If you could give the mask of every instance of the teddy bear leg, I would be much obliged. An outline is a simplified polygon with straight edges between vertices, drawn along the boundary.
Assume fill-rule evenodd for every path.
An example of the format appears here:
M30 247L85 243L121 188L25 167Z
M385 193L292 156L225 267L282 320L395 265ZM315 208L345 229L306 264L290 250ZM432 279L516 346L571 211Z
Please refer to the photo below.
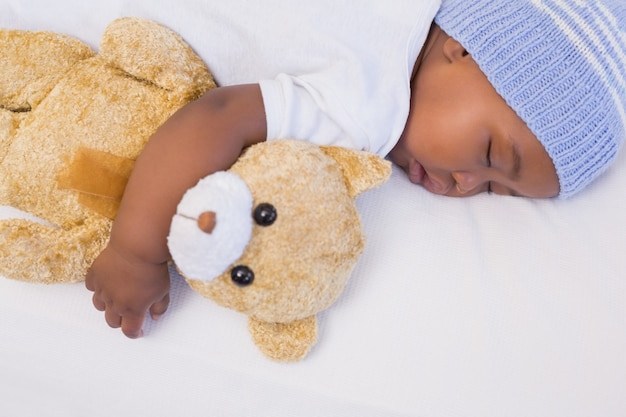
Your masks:
M87 45L78 40L65 35L48 32L36 32L0 29L0 97L0 107L17 112L28 112L37 106L46 96L64 74L79 61L89 58L95 54Z
M110 222L96 220L91 224L78 225L68 230L52 225L41 224L27 219L11 219L0 221L0 275L5 277L29 282L50 284L57 283L77 282L83 280L87 270L99 252L105 247L109 234Z
M63 75L76 63L95 55L89 47L78 40L67 36L48 32L33 32L14 30L0 30L0 99L0 162L4 156L16 129L20 121L40 103ZM45 65L33 65L33 63L45 63Z
M315 315L288 323L270 323L262 321L249 317L249 329L255 343L260 350L268 357L276 361L291 362L301 360L309 351L317 339L317 320Z

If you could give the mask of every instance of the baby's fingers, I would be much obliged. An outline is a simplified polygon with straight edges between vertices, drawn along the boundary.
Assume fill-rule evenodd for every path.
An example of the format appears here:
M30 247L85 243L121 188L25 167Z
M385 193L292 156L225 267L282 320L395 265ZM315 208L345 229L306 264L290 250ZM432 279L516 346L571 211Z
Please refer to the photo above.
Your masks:
M118 328L121 326L122 318L120 315L115 312L114 312L112 308L107 308L105 311L105 319L108 325L113 328Z
M84 283L87 290L94 292L95 291L94 276L93 270L91 267L86 274Z
M169 297L169 293L167 293L161 300L153 304L150 309L150 314L152 319L154 320L158 320L166 311L168 307L170 299Z
M95 308L99 311L105 311L106 307L106 305L104 301L97 295L99 294L94 293L92 297L92 302Z
M125 315L122 317L120 317L121 321L121 329L124 334L128 337L132 339L139 338L143 336L143 332L142 328L145 316L146 315L138 315L134 313L132 314Z

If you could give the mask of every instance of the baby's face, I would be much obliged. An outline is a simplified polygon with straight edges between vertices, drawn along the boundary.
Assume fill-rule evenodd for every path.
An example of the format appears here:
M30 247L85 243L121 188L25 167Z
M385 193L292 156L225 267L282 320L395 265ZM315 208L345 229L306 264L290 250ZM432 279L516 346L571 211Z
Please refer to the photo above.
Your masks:
M553 163L541 144L525 124L497 93L475 62L456 41L442 33L425 54L411 85L412 95L409 117L401 138L389 155L392 161L404 169L412 182L419 184L433 193L452 196L470 196L481 192L542 198L557 196L559 192L559 183Z

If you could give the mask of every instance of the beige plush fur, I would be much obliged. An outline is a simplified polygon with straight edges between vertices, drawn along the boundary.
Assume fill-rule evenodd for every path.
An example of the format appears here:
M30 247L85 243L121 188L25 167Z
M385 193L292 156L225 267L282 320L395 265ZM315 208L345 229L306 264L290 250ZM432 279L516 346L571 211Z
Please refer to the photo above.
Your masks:
M373 154L336 147L319 147L305 142L293 140L281 140L261 143L250 147L229 170L244 180L252 194L254 208L261 203L268 203L276 207L277 219L271 226L254 225L250 239L242 256L217 278L206 282L187 275L188 282L196 291L221 305L244 313L250 317L249 327L255 342L264 354L278 361L294 361L303 358L316 340L317 327L316 314L330 306L342 291L364 247L364 237L354 199L357 195L386 181L391 172L390 163ZM256 275L252 284L244 287L235 284L231 278L231 269L238 265L246 265ZM174 259L181 271L191 270L188 258ZM198 238L198 247L203 234L192 235L188 233L183 238L190 239ZM219 211L215 216L218 226L221 218Z
M125 175L148 138L174 111L215 85L203 62L179 36L154 22L133 18L124 18L112 22L103 35L99 54L77 40L55 33L0 30L0 179L0 205L13 206L43 219L45 224L24 220L0 220L0 275L26 281L47 283L81 281L88 267L107 242L114 208L108 200L120 193L119 188L100 192L101 185L110 183L105 175Z
M0 30L0 205L12 206L39 217L43 222L24 220L0 220L0 275L20 280L45 283L82 281L89 266L108 240L111 223L135 158L153 132L177 109L215 86L207 67L177 35L154 22L126 17L113 22L104 33L99 55L75 39L55 34ZM244 179L255 203L271 203L278 211L277 221L270 226L255 226L242 256L233 265L246 265L255 271L255 281L245 288L232 283L230 269L209 283L186 276L193 289L222 305L247 314L253 340L268 357L282 362L303 359L317 338L317 314L336 301L362 251L364 238L354 200L359 194L386 181L390 173L390 163L375 155L333 147L318 147L298 140L277 140L249 147L229 171ZM184 239L194 246L193 236L183 235ZM210 221L220 223L220 216L210 216ZM178 267L184 271L184 261Z

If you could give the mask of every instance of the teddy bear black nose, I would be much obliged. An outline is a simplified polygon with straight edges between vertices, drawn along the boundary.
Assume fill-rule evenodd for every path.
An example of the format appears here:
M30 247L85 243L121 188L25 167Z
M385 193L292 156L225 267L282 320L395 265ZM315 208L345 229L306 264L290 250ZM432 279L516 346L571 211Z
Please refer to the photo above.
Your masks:
M255 222L261 226L270 226L276 221L277 217L277 211L275 207L271 204L267 203L260 203L254 210L253 215Z
M250 285L254 280L255 276L253 271L248 267L244 265L239 265L234 267L231 271L231 280L237 285L242 287Z

